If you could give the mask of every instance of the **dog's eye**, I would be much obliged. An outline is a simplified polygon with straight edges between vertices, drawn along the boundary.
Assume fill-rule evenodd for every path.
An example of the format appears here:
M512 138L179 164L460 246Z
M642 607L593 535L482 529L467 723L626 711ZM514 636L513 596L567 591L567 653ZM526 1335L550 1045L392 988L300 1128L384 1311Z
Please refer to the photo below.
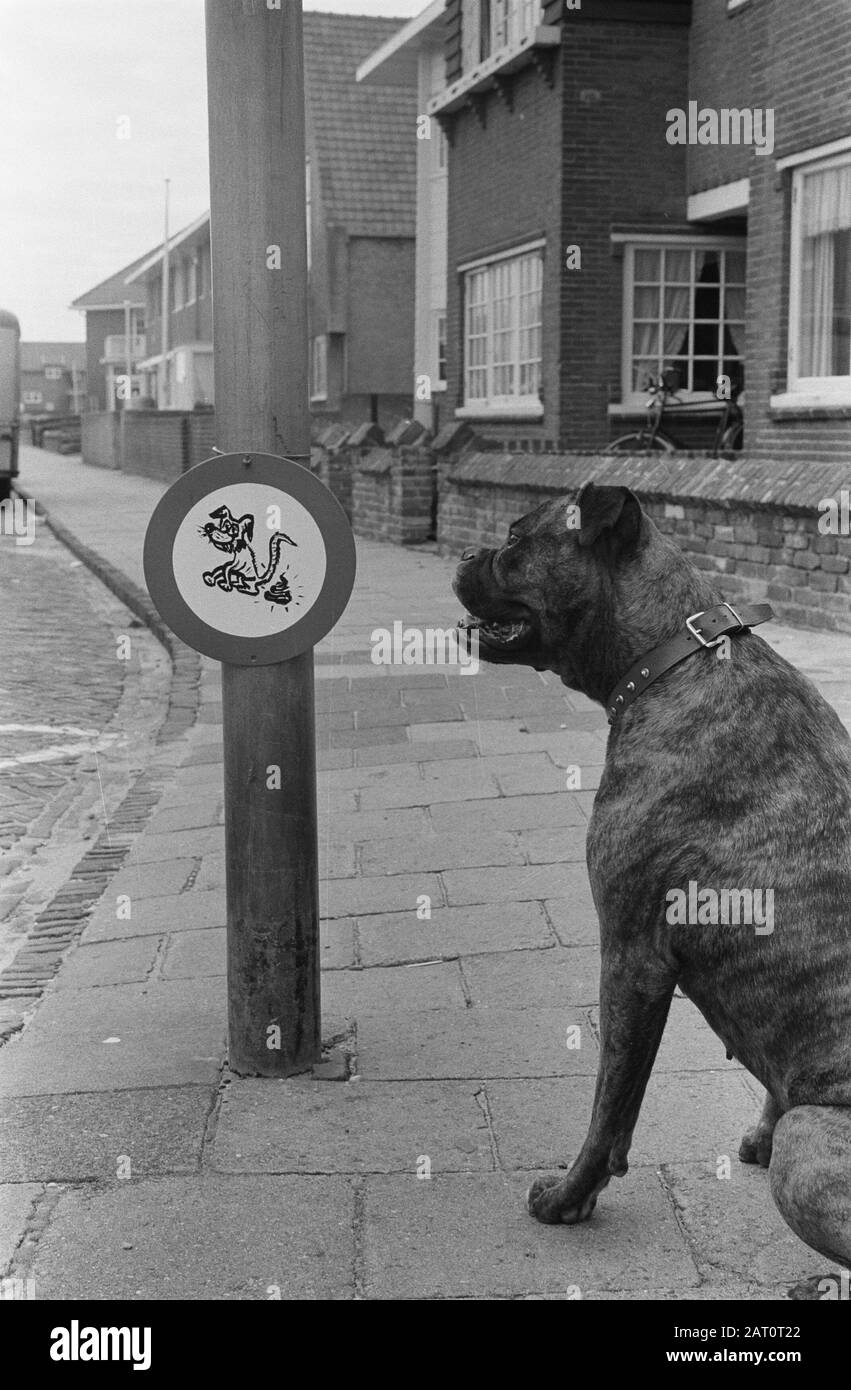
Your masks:
M518 534L510 531L507 539L505 548L509 548L518 543L521 538Z

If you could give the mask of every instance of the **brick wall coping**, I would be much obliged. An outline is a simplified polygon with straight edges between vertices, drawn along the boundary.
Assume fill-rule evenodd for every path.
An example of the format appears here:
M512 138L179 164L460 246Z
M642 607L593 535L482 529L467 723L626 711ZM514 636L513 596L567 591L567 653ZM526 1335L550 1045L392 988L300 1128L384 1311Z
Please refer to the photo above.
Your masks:
M724 508L744 504L751 507L815 514L820 499L839 496L840 488L851 488L851 459L846 470L835 462L805 465L781 461L726 461L666 454L658 457L596 454L521 455L480 452L464 455L449 465L445 476L454 483L558 493L573 490L588 481L626 485L644 497L680 503L711 502Z
M394 451L389 449L373 449L355 461L355 469L359 472L374 475L385 475L391 471L395 456Z

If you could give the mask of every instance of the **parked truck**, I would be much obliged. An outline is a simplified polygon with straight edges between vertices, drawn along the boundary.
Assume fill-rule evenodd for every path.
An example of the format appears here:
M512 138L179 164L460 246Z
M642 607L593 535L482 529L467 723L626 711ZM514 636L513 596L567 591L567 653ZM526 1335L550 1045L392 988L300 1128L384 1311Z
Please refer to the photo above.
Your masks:
M12 481L18 474L19 403L20 395L20 328L17 318L10 312L0 309L0 501L9 499Z

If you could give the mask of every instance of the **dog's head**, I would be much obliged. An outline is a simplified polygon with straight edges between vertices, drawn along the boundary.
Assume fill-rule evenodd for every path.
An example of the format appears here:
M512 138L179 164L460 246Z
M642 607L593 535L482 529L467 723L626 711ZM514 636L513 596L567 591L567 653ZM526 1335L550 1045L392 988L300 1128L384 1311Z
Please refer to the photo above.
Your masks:
M254 518L250 513L236 519L225 504L210 513L210 520L201 528L201 532L216 548L235 554L253 540Z
M588 483L574 496L553 500L512 524L502 547L464 552L452 587L478 628L480 657L491 662L524 664L557 672L567 684L591 693L635 659L630 649L635 638L640 653L664 635L669 591L675 602L701 581L676 546L658 531L629 488ZM670 632L682 621L679 602L667 622Z

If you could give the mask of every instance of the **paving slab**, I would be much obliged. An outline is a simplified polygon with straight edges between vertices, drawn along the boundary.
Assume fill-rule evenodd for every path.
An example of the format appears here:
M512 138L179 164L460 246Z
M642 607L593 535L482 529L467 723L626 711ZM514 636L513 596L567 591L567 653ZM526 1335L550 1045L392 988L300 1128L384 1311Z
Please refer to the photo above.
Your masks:
M429 920L420 920L410 911L361 917L356 921L360 964L372 966L464 956L495 951L520 951L553 946L554 936L540 903L513 903L496 911L492 905L482 907L433 909Z
M170 933L226 926L226 904L224 892L219 890L203 891L194 888L189 892L144 899L131 899L131 918L117 917L116 899L111 886L96 906L83 933L82 940L87 943L124 939L145 935L166 935Z
M163 979L197 978L205 976L225 975L226 971L226 928L213 928L176 934L168 940L161 970Z
M1 1183L0 1188L0 1275L5 1273L24 1234L34 1203L43 1190L41 1185L33 1183Z
M540 866L498 867L483 869L450 869L442 875L449 906L486 903L505 904L563 896L566 891L566 864L545 864Z
M330 880L320 885L320 905L323 917L328 919L408 910L415 917L420 898L427 897L433 910L444 905L444 894L439 876L424 872L417 874L400 874L389 876L374 876L351 879Z
M144 981L152 972L160 949L161 939L153 934L126 940L91 944L81 943L63 964L54 983L56 989L83 989Z
M486 1007L521 1009L532 1007L588 1006L594 1004L599 994L600 955L598 949L590 947L563 948L555 947L549 950L500 952L462 957L462 968L472 1005L477 1008Z
M117 873L111 881L109 891L112 896L127 895L132 902L139 899L179 894L194 874L197 866L196 860L189 858L177 858L155 863L136 863L132 851L127 865Z
M119 1090L139 1087L216 1083L225 1049L226 1006L224 979L211 978L199 980L150 981L145 984L110 986L87 990L61 990L47 996L24 1031L0 1050L0 1095L12 1096Z
M718 1156L729 1155L735 1164L740 1138L756 1119L753 1099L739 1074L707 1073L655 1073L651 1076L635 1132L630 1154L630 1165L701 1161L714 1165ZM488 1081L485 1086L500 1161L507 1169L554 1170L573 1161L582 1145L591 1116L595 1081L592 1076L560 1078Z
M728 1178L718 1177L715 1163L666 1165L663 1173L697 1266L707 1281L721 1282L727 1276L740 1280L754 1279L761 1284L795 1283L815 1275L839 1272L839 1267L824 1259L797 1238L783 1220L770 1195L769 1179L766 1170L738 1163L734 1157Z
M232 1081L225 1094L209 1161L216 1170L231 1172L415 1173L422 1157L428 1158L432 1172L485 1171L494 1167L486 1118L477 1098L478 1083L466 1081L371 1082L365 1079L339 1083L297 1078L288 1081Z
M146 827L148 835L167 835L185 830L209 827L221 824L223 820L223 800L216 798L208 799L201 805L188 805L162 810L157 810Z
M412 743L356 749L355 766L362 767L434 761L452 761L478 756L477 745L469 739L459 738L450 741L436 739L427 743Z
M435 832L412 839L406 836L372 840L364 846L361 857L361 872L366 875L380 873L392 874L405 872L438 871L455 867L480 866L496 866L525 863L524 856L515 835L504 831L478 833L473 826L466 834L459 832Z
M636 1285L678 1290L682 1298L700 1284L699 1276L657 1175L650 1169L635 1169L624 1179L605 1206L601 1202L591 1221L575 1227L547 1226L534 1222L525 1209L526 1180L499 1173L475 1175L439 1175L426 1180L411 1176L368 1177L365 1181L364 1257L366 1297L388 1299L520 1297L533 1290L566 1297L568 1289L589 1287L628 1291Z
M536 794L475 801L462 805L443 803L435 808L429 808L429 814L435 827L449 833L468 830L473 826L478 831L521 831L542 827L582 827L583 834L587 831L588 817L581 803L581 794L561 791L557 793Z
M107 1299L128 1302L143 1300L338 1300L353 1296L353 1200L349 1180L335 1177L280 1177L206 1174L201 1176L150 1178L103 1188L87 1187L62 1193L37 1250L31 1271L42 1300Z
M457 962L441 962L432 964L402 964L389 968L331 972L322 982L322 1006L337 1016L359 1019L368 1014L397 1015L439 1009L467 1009L461 973Z
M480 1078L514 1076L595 1075L598 1056L597 1044L585 1017L578 1010L533 1008L517 1010L495 1008L463 1011L435 1010L411 1015L402 1030L394 1017L370 1015L358 1019L358 1069L367 1079L444 1078ZM581 1045L567 1047L568 1028L580 1030L569 1036Z
M161 833L156 833L149 829L139 839L134 847L133 860L136 864L151 863L159 864L176 857L197 858L224 850L224 825L175 829Z
M153 1173L189 1173L198 1170L205 1128L215 1095L215 1087L186 1086L57 1095L30 1096L0 1100L0 1180L4 1182L40 1181L67 1182L96 1179L125 1180Z

